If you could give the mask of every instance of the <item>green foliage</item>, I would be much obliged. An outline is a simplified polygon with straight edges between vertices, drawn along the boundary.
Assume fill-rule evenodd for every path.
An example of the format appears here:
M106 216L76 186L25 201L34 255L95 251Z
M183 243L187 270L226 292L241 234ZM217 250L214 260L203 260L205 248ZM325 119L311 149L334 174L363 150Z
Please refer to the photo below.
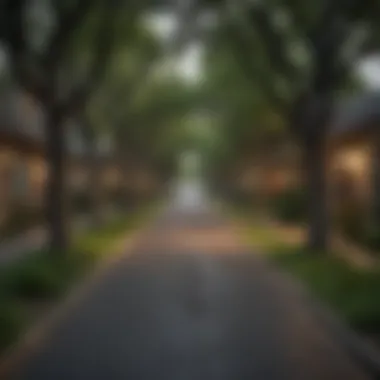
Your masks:
M87 75L92 65L97 64L94 60L98 58L95 53L100 37L104 39L107 32L111 36L107 39L107 43L111 44L110 53L107 64L110 67L115 61L116 53L122 50L127 46L130 45L140 38L141 39L138 24L138 14L134 8L129 4L126 6L119 6L118 11L114 10L114 6L109 4L108 0L104 1L95 1L89 12L87 14L80 26L75 32L75 38L73 38L69 47L66 59L72 74L77 75ZM108 24L106 29L104 26L106 19Z
M20 265L18 265L7 273L6 274L3 279L3 284L9 293L16 297L33 299L48 298L60 293L64 287L64 283L62 273L60 273L62 267L58 261L46 255L41 255L41 256L28 260Z
M16 204L11 207L11 211L9 216L6 220L0 231L1 236L7 237L11 237L17 234L24 232L28 229L35 226L42 224L44 220L44 215L42 209L38 207L31 206L25 205Z
M90 196L89 192L83 191L79 191L81 192L76 192L72 197L72 207L75 213L82 213L88 212L91 210L92 204L91 196Z
M365 229L363 219L363 214L361 209L358 205L352 202L350 204L342 206L341 210L339 210L339 214L337 218L337 223L339 227L342 231L344 235L353 241L357 242L362 241L365 233Z
M226 171L226 167L232 168L242 162L248 157L259 150L268 150L273 149L273 141L282 141L289 138L284 132L285 122L284 116L279 113L275 105L266 96L261 84L265 83L271 86L274 81L274 77L265 62L261 62L263 58L258 39L251 40L248 51L241 51L245 55L252 55L254 64L262 66L265 70L257 70L257 80L248 76L242 65L241 61L232 47L235 43L230 32L221 26L214 37L206 55L206 81L202 85L205 98L218 115L218 154L215 158L213 169L219 172L221 177Z
M276 217L283 221L288 222L300 222L305 220L306 216L306 197L304 189L300 188L293 188L287 190L276 196L272 203L272 209Z
M122 188L118 188L116 189L111 191L107 194L107 198L110 203L116 206L123 208L123 210L127 210L128 207L132 204L133 204L133 194L130 194L127 189Z
M15 302L7 298L2 297L4 298L0 298L0 350L2 350L9 346L20 334L25 323L26 322L24 313L22 308Z
M373 252L379 251L380 247L380 226L366 220L364 215L362 206L353 202L345 206L341 211L337 221L338 225L345 236L354 243L368 249Z
M371 224L366 227L364 235L364 244L371 250L375 252L380 250L380 226L378 225Z
M299 250L283 248L271 253L271 258L281 267L287 270L296 277L309 288L311 292L317 296L345 318L353 326L360 329L365 329L377 331L380 325L380 299L378 296L380 289L380 274L378 270L370 271L361 271L351 267L338 258L328 254L313 254Z
M354 243L366 248L374 253L378 252L380 248L380 227L370 224L361 223L360 220L355 220L347 220L345 225L343 231L348 238Z
M42 302L49 302L60 296L88 271L92 268L94 264L106 254L112 254L113 245L123 236L134 227L145 214L137 215L122 217L110 223L105 227L89 232L82 236L75 242L73 250L64 256L49 254L44 251L32 253L25 261L18 262L10 267L3 268L0 272L0 350L4 349L14 342L27 325L29 318L30 307L37 306Z

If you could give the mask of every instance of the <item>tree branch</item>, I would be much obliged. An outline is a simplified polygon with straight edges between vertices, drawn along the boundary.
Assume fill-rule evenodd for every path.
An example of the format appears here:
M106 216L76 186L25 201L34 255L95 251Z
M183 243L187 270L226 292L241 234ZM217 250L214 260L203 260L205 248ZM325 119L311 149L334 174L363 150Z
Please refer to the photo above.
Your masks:
M313 48L315 64L314 74L310 84L315 93L327 93L347 76L348 72L348 68L343 67L340 55L342 45L349 35L350 30L352 26L348 15L351 13L351 9L357 5L358 0L343 1L325 1L323 10L319 21L310 38L310 44Z
M73 35L77 30L90 10L94 5L94 0L77 0L76 4L68 10L58 12L57 29L51 38L43 58L44 65L47 70L54 71L54 70L61 59L66 48Z
M27 0L4 0L1 5L2 21L1 33L0 37L4 42L8 49L11 63L10 67L14 76L19 83L29 92L41 99L44 95L46 90L44 78L39 69L39 60L31 50L27 43L24 19L24 15L28 2Z
M286 43L283 36L273 27L271 20L271 15L274 9L270 9L268 4L262 6L258 5L251 8L248 14L248 19L251 27L257 31L263 41L272 65L274 69L281 73L289 79L293 79L297 78L297 71L295 66L291 62L287 53Z
M117 0L109 0L108 4L104 4L105 7L103 16L99 22L98 30L94 39L94 45L93 62L88 74L88 77L85 82L78 85L69 95L63 107L69 111L82 110L90 96L96 89L104 79L107 71L109 61L114 48L114 42L117 30L117 16L120 12L120 8L118 7L119 1Z
M251 48L249 41L246 40L237 26L230 23L228 23L227 28L231 48L233 49L234 56L238 63L242 68L246 76L260 87L264 91L265 95L278 111L283 114L287 108L286 101L279 96L271 85L266 79L262 71L258 70L257 64L255 64L255 60L252 54L250 54ZM273 77L277 74L273 73Z

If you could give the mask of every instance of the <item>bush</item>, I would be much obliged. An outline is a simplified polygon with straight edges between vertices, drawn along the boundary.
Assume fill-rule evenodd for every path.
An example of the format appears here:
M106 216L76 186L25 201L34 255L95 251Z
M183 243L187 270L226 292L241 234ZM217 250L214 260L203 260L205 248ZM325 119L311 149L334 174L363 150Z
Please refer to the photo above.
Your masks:
M14 266L5 276L3 285L8 294L21 298L37 299L53 297L64 290L67 280L67 269L62 259L60 260L43 255L43 256L34 257L20 264Z
M359 329L378 330L380 323L380 299L378 296L380 289L380 277L378 271L372 271L366 272L357 270L333 255L328 253L317 255L301 250L289 250L289 252L273 252L272 259L281 267L287 270L307 286L312 293L319 298L336 311L343 317L354 327Z
M305 191L300 188L296 188L285 191L276 197L272 202L272 209L276 217L281 220L287 222L300 222L306 220L306 198Z
M378 226L370 225L365 228L364 236L364 240L363 238L365 244L370 250L375 251L379 250L380 248L380 226Z
M4 349L15 340L20 333L24 324L24 314L20 306L13 302L5 298L0 300L0 349L3 350Z
M79 192L75 194L74 194L72 198L72 206L75 212L81 213L85 213L91 210L91 206L92 206L91 202L91 198L89 194L85 192Z
M352 204L344 207L339 211L337 218L337 223L340 229L342 230L343 234L354 241L359 241L363 238L364 234L364 225L362 216L360 208Z
M344 235L353 242L358 244L370 250L375 251L380 250L380 226L369 223L365 221L361 208L352 204L342 211L340 216L338 220L338 224L340 227Z
M131 220L131 214L110 223L104 228L86 233L75 242L74 248L64 255L56 255L43 251L33 252L23 261L17 262L11 266L1 268L0 275L0 351L8 347L24 330L40 311L39 306L48 304L57 298L88 271L105 254L112 253L113 245L118 238L124 236L125 232L133 228L140 219L136 219L136 214Z
M43 223L44 219L43 211L39 207L26 205L16 205L12 207L10 215L4 224L1 229L1 234L4 236L10 237L22 232L26 231L28 229Z
M130 189L119 188L117 189L113 189L108 191L107 198L111 205L113 205L117 207L121 207L124 209L133 210L136 206L139 201L138 196L135 191L134 191Z
M254 195L252 193L245 191L243 191L235 190L231 195L232 200L236 205L241 206L252 206L255 199Z

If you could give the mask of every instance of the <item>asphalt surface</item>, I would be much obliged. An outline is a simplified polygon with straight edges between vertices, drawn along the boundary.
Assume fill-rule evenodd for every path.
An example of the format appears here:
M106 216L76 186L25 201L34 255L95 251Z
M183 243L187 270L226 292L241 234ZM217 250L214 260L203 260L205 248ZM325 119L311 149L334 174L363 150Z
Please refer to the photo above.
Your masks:
M132 256L128 255L94 286L87 295L49 335L44 344L25 362L15 368L10 380L126 380L235 380L254 379L357 380L370 378L350 359L345 350L318 320L294 288L284 280L280 274L252 252L248 252L241 246L231 244L229 250L219 251L201 243L209 231L216 247L220 246L217 231L224 237L229 229L213 214L176 212L172 211L164 215L151 227ZM170 243L178 232L182 238ZM197 231L203 233L202 239L197 239ZM180 245L190 239L194 244Z

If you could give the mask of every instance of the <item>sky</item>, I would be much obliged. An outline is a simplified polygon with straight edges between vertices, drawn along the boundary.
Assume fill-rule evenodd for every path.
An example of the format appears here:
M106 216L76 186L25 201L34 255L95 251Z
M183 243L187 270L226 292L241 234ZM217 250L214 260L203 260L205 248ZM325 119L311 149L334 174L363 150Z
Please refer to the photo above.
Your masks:
M174 69L183 79L189 82L197 82L201 76L202 72L202 61L203 51L201 43L197 42L194 42L189 44L184 50L176 59L174 63ZM154 33L158 35L164 42L169 43L177 28L177 23L175 17L171 14L164 13L160 14L156 14L149 17L148 22ZM172 66L168 69L171 70Z
M380 55L376 55L370 58L369 58L364 61L359 65L357 69L360 76L363 80L366 85L370 89L380 89Z

